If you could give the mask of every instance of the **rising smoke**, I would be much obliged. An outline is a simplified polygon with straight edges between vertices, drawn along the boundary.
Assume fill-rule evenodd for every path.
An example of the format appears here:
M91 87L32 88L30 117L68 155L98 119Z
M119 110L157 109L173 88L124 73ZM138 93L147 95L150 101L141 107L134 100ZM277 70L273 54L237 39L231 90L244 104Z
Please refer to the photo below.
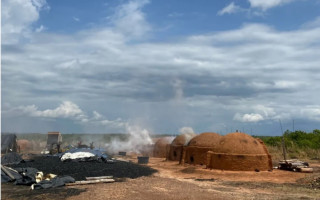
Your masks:
M148 130L142 128L136 125L127 125L126 128L127 132L129 135L127 140L125 141L121 140L117 138L112 140L110 143L106 144L106 148L107 152L111 154L115 154L121 151L139 153L145 152L144 151L153 144L153 142L149 134Z
M194 132L193 128L191 127L183 127L179 129L180 135L184 136L185 140L184 139L185 143L184 145L187 145L190 140L196 135Z

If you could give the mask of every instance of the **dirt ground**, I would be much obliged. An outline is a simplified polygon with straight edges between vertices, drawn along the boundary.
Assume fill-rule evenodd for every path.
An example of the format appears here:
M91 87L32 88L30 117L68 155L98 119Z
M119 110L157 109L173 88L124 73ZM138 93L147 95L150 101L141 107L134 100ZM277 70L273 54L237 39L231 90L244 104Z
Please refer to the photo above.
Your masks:
M121 181L113 183L106 183L77 186L69 186L58 188L43 190L29 191L29 187L23 186L13 186L12 183L8 184L2 184L1 189L2 199L66 199L70 200L99 199L182 199L320 199L320 189L315 190L303 181L308 180L320 176L320 161L313 161L309 164L314 168L314 173L310 174L277 170L270 172L238 172L204 169L206 166L195 166L187 165L183 166L173 161L165 161L161 158L150 158L148 166L149 166L159 171L151 176L132 179L124 179ZM138 162L135 158L124 157L132 162Z

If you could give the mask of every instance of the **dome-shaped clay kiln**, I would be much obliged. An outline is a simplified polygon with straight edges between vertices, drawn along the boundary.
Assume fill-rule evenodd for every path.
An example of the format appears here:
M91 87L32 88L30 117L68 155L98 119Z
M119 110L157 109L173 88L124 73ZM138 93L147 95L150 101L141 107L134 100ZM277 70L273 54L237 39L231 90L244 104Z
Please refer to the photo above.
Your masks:
M187 147L184 148L184 150L182 158L182 162L185 162L191 164L198 164L202 165L206 164L207 159L207 152L210 151L216 151L218 147L220 140L222 136L216 133L210 132L206 132L199 135L198 135L191 139Z
M169 146L172 142L173 141L173 137L162 137L164 138L160 138L154 145L153 156L156 157L161 157L165 158L167 154L167 153L169 150Z
M218 146L215 150L207 152L207 168L240 171L264 171L272 169L272 161L267 149L262 140L256 139L251 136L244 133L237 133L230 133L222 137L221 138Z
M176 137L171 144L170 147L169 151L167 155L167 159L170 160L177 161L181 161L183 152L183 147L188 144L191 139L197 135L193 133L185 133Z
M244 133L234 132L236 133L230 133L224 136L220 139L219 146L217 153L240 154L266 154L264 147L264 145L257 140L251 136Z
M219 142L222 136L217 133L211 132L206 132L198 135L191 139L188 145L189 146L206 147L217 147L218 144L219 146Z

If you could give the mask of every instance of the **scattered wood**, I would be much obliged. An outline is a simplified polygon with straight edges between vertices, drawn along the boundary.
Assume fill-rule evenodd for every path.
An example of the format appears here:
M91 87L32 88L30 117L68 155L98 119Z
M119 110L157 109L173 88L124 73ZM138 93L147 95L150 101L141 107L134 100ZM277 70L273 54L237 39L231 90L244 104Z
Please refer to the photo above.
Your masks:
M15 177L11 174L9 170L8 170L3 166L1 164L1 170L2 168L3 172L7 174L11 180L15 180Z
M91 180L81 181L77 181L74 183L67 183L64 185L68 186L81 185L91 184L98 183L111 183L116 181L113 179L100 179L98 180Z
M300 172L307 173L313 173L313 168L300 168Z
M94 180L107 179L111 179L114 177L112 176L101 176L97 177L86 177L86 180Z

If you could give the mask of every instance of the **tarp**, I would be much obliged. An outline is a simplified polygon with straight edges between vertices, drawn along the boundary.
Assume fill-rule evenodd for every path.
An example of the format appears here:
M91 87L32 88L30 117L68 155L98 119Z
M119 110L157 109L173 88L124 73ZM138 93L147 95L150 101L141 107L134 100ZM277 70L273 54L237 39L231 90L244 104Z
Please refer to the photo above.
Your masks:
M17 150L17 142L16 140L17 138L15 134L1 134L1 153L14 152L18 151Z
M60 177L56 177L50 180L44 180L32 185L31 188L32 189L45 189L58 187L66 185L64 184L67 183L74 183L75 181L75 179L70 176L64 176Z
M19 185L31 185L35 183L36 183L36 176L38 172L41 172L37 169L28 167L29 168L13 168L22 176L21 178L16 180L14 184Z
M59 155L61 159L61 161L97 161L99 162L108 160L108 156L100 150L98 149L77 148L76 148L75 149L71 149Z
M14 177L15 181L14 184L17 185L31 185L31 189L45 189L63 186L67 183L74 183L75 181L74 177L68 176L61 176L59 177L57 176L49 180L41 180L41 179L45 178L42 175L40 181L39 178L37 181L37 175L42 174L40 175L44 174L37 169L33 168L15 168L13 169L8 167L2 166ZM1 169L1 182L9 182L14 181Z
M14 180L11 179L2 169L1 167L1 182L9 182L19 179L23 178L22 177L17 171L11 168L3 166L14 178Z
M76 152L74 153L66 153L61 157L61 161L64 161L70 159L74 160L75 159L80 159L94 157L95 155L91 153L87 152Z

